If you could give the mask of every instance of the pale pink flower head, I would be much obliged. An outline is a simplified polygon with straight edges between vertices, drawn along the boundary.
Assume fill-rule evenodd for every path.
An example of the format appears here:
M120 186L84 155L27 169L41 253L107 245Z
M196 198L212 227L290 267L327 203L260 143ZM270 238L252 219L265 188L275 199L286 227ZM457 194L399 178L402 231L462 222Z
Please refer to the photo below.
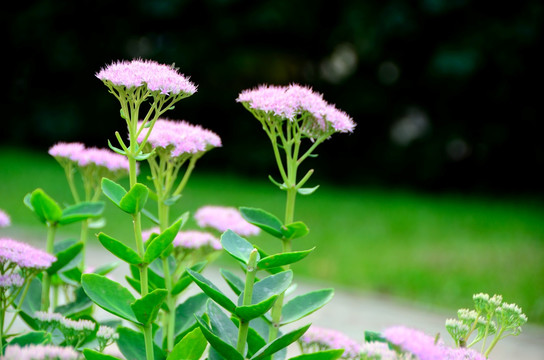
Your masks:
M352 132L355 126L354 120L344 112L338 109L333 105L326 102L323 98L322 94L315 92L310 88L296 84L292 84L288 86L276 86L262 85L255 89L245 90L240 93L237 101L245 104L254 111L266 113L277 118L293 121L300 118L304 118L301 125L303 134L311 138L316 138L324 134L327 135L336 132Z
M116 86L122 86L128 88L132 88L144 86L152 92L156 92L166 95L177 95L181 94L192 95L197 91L196 86L183 75L179 73L177 69L169 65L160 64L155 61L136 59L131 61L117 61L101 69L95 76L104 82L108 82Z
M59 161L67 160L75 162L75 159L85 148L84 144L77 142L68 143L66 142L59 142L51 147L48 152L51 156L55 157Z
M14 273L10 274L0 275L0 288L4 288L17 287L17 288L22 287L24 283L24 279L20 274L16 273Z
M198 224L201 228L210 227L215 229L222 233L229 229L241 236L259 235L260 230L259 228L251 224L245 220L237 209L232 207L214 206L209 205L199 208L196 212L194 217Z
M389 328L388 328L383 332L383 336L392 343L400 347L402 350L407 351L417 356L418 359L423 360L442 360L442 349L435 345L435 339L432 337L418 330L417 330L402 326L394 326Z
M204 248L210 248L214 250L221 250L222 248L221 244L218 238L212 234L207 232L195 230L189 230L185 231L182 231L178 233L173 242L173 245L176 247L189 250L196 250Z
M361 354L367 355L366 356L371 359L390 360L399 360L398 354L393 350L390 349L388 343L376 341L370 342L365 342L361 345L360 350Z
M403 350L416 355L419 360L486 360L483 355L471 349L454 349L447 346L441 341L436 342L434 337L429 336L421 331L402 326L394 326L387 329L383 332L383 336L389 341Z
M1 209L0 210L0 228L7 227L11 225L11 220L8 214Z
M129 163L127 158L108 149L92 147L90 148L86 148L74 155L73 158L77 165L81 167L93 166L102 167L112 172L129 172Z
M327 349L344 349L344 352L342 356L343 359L353 359L358 358L361 348L357 342L346 335L336 330L319 327L312 325L299 340L303 348L320 350Z
M0 238L0 265L9 266L17 266L22 269L30 269L41 270L49 268L54 261L56 261L56 257L46 252L31 246L27 244L16 241L9 238Z
M165 119L157 119L147 141L153 148L160 148L165 149L169 153L171 157L177 157L184 154L194 154L204 152L212 148L222 146L220 136L209 130L205 129L198 125L194 125L184 121L173 121ZM142 142L150 129L144 129L138 138L138 142ZM143 124L140 122L139 127Z
M5 349L5 353L2 359L6 360L77 360L80 354L71 347L64 347L53 345L36 345L32 344L21 347L18 345L8 345Z

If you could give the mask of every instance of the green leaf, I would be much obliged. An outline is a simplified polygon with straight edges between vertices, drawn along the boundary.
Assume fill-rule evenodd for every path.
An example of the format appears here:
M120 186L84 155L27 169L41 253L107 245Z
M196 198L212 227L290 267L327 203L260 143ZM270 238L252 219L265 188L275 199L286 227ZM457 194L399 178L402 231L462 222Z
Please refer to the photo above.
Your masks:
M269 276L254 284L251 305L246 305L238 306L235 311L236 315L245 320L250 320L263 315L274 305L276 298L288 288L291 283L293 276L291 269L277 274ZM239 299L239 303L240 305L245 292L241 292Z
M298 320L314 312L322 307L330 301L334 294L334 289L323 289L314 291L295 297L285 304L284 305L282 311L282 315L281 326Z
M160 222L156 216L151 213L151 212L144 208L144 209L141 210L141 213L154 223L156 225L160 225Z
M143 153L138 154L135 158L137 161L142 161L147 159L153 155L155 154L154 148L153 151L152 151L148 153L143 154Z
M94 350L86 348L87 349L83 349L83 354L86 360L120 360L119 358L106 354L104 354Z
M126 156L126 152L123 150L116 147L112 145L109 139L108 140L108 145L110 149L119 154L122 155Z
M186 271L184 271L172 288L172 295L176 295L180 293L184 290L193 282L192 278L188 275ZM202 261L190 267L190 269L199 273L204 269L208 262L206 261Z
M137 265L141 264L143 261L139 255L134 250L127 246L122 242L107 235L103 233L98 233L98 239L103 246L114 255L120 259L130 264Z
M315 247L309 250L301 251L280 253L268 256L258 261L257 265L259 269L266 269L278 267L291 264L299 261L306 257L310 253L315 249Z
M182 223L184 219L180 219L171 226L165 230L151 241L148 245L144 255L144 262L149 264L161 255L168 247L173 241L178 233Z
M147 360L146 356L145 339L143 333L124 327L118 327L117 331L119 335L117 342L119 349L126 359L135 360ZM165 360L165 353L154 343L153 344L154 360Z
M77 242L65 249L54 254L57 259L47 270L47 274L52 275L56 273L64 267L73 259L80 253L84 246L82 242Z
M110 199L114 204L120 207L120 202L123 197L127 194L126 190L119 184L107 178L102 178L101 185L102 191L106 197Z
M50 333L43 331L35 331L33 332L29 332L25 334L12 338L8 345L18 345L22 347L29 345L46 345L52 343L52 337Z
M308 324L308 325L290 332L279 337L262 348L250 359L253 360L259 360L269 356L285 348L300 338L307 330L312 324Z
M305 236L309 233L309 229L305 223L298 221L285 226L282 230L285 239L291 240L293 239L300 238Z
M240 295L242 291L243 291L245 286L244 281L228 270L224 269L221 269L220 272L222 276L233 291L236 295Z
M244 357L237 351L235 347L226 342L213 333L206 323L199 317L195 316L198 323L203 334L212 347L222 356L229 360L244 360Z
M58 204L40 188L38 188L25 198L25 202L30 208L38 217L42 223L48 223L55 224L61 219L62 215L62 210Z
M96 219L89 220L88 227L90 229L99 229L105 227L107 222L105 218L101 217L100 217Z
M247 265L249 261L249 255L254 249L253 245L243 238L231 230L229 229L222 234L221 238L221 242L223 249L233 257L239 261Z
M113 263L108 263L100 266L94 269L92 272L93 273L101 275L106 275L112 271L116 269L119 264L118 262L111 262Z
M384 338L381 333L372 331L365 331L364 334L365 342L382 342L386 343L388 342L387 339Z
M275 185L282 190L286 190L287 188L285 184L286 183L280 183L275 180L270 174L268 177L271 182Z
M181 197L181 195L176 195L164 200L164 204L168 206L171 206L175 204Z
M24 298L22 305L20 305L20 301L22 294L22 292L19 293L15 301L16 305L21 307L21 311L19 314L23 319L27 325L33 329L39 329L33 317L36 311L41 311L41 301L42 285L40 280L38 277L34 277L30 283L27 292L26 296Z
M119 203L119 207L124 211L130 214L135 214L141 211L144 207L148 197L149 193L149 189L144 185L140 183L136 183L121 199Z
M206 304L209 298L205 293L199 293L189 298L179 305L177 307L175 311L175 329L174 331L176 338L181 335L183 335L193 328L196 323L194 315L202 316L206 309Z
M191 277L197 286L199 286L203 292L225 309L232 313L236 310L236 305L209 280L200 274L189 269L187 269L187 272Z
M282 233L283 224L278 218L271 214L261 209L255 208L241 207L240 212L243 218L250 223L260 228L264 231L278 238L283 238L283 231Z
M60 220L59 219L59 224L64 225L70 224L76 222L99 217L103 212L105 206L103 202L83 202L67 207L62 210L62 216Z
M163 302L168 294L167 290L160 289L156 289L143 297L135 301L130 305L138 321L144 325L148 325L153 322L156 318Z
M312 188L300 188L296 191L300 194L303 195L310 195L316 191L319 187L319 185L316 186Z
M334 360L338 359L343 355L344 351L344 349L330 349L312 353L304 354L290 358L289 360Z
M205 337L204 337L200 328L196 328L183 337L182 340L177 343L172 350L172 351L168 356L166 360L199 360L204 352L207 346L207 342Z
M207 314L209 318L210 325L213 333L232 346L235 347L237 346L237 340L238 328L231 320L222 310L221 308L212 301L207 301Z
M96 304L105 310L124 319L137 323L139 322L132 309L131 304L134 303L135 299L131 292L120 284L103 276L95 274L83 274L81 280L82 286L89 298Z
M54 312L59 313L67 317L73 317L80 314L85 314L90 312L93 303L81 287L79 287L74 290L76 296L74 301L58 306L54 310Z

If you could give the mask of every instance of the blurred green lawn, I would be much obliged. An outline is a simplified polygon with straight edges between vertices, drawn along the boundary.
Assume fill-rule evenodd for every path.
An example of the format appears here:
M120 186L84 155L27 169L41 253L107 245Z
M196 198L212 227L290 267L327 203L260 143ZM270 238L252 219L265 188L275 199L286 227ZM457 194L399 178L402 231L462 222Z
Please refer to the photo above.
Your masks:
M294 249L300 250L318 246L314 252L294 267L296 276L316 278L364 290L375 291L453 310L470 306L472 294L482 292L503 294L505 301L519 304L533 323L544 324L544 203L529 199L498 199L452 195L428 195L409 192L351 188L337 188L324 184L313 196L297 198L296 219L304 221L310 228L310 234L294 243ZM40 186L58 201L68 203L70 199L62 169L49 155L4 147L0 152L0 207L12 216L13 227L0 230L0 236L45 236L45 232L21 201L25 194ZM202 174L197 167L181 199L171 212L176 215L188 210L192 212L205 204L260 207L283 218L284 194L265 179L259 182L222 174ZM131 218L106 203L107 226L101 231L120 239L130 239ZM264 234L252 239L270 253L280 249L278 241ZM59 236L78 236L79 226L63 229ZM220 257L219 264L232 264L228 258ZM317 173L311 186L319 182ZM94 238L90 243L100 246ZM196 227L193 221L187 226Z

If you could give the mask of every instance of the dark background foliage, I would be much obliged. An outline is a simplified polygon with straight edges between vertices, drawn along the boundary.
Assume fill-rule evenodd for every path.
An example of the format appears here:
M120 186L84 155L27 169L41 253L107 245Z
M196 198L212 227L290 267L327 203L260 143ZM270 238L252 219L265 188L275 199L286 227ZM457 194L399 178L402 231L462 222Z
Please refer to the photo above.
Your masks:
M122 126L117 101L94 75L102 67L116 60L143 58L165 63L174 63L200 87L197 94L179 103L167 117L198 123L222 136L224 146L209 153L200 162L203 169L241 173L248 176L265 176L275 167L268 142L257 121L235 100L240 91L265 83L282 85L294 82L309 85L354 118L358 125L353 135L338 134L319 147L319 159L309 161L318 171L319 179L340 184L365 185L504 194L542 194L544 151L542 144L542 56L537 52L542 38L544 5L541 1L493 2L462 0L323 1L319 0L227 0L85 1L39 0L13 2L10 9L2 9L4 81L2 97L3 120L0 140L3 145L21 145L42 151L59 141L79 141L104 148Z

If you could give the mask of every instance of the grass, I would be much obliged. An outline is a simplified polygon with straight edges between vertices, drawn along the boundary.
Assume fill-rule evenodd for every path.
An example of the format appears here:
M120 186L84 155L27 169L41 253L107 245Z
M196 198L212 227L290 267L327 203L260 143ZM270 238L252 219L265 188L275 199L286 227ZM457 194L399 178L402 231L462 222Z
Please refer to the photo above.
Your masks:
M310 235L294 242L294 249L301 250L317 246L316 250L303 261L294 266L297 276L324 280L359 289L379 292L453 310L471 305L472 294L482 292L503 294L505 300L520 305L532 323L544 324L544 205L538 201L461 196L452 194L436 195L358 188L340 189L325 184L313 196L297 198L296 218L305 222L311 230ZM46 154L38 154L18 149L5 148L0 151L0 207L11 215L14 227L0 230L0 236L22 233L45 237L45 232L21 201L25 194L39 187L61 202L70 202L62 169ZM187 210L192 212L205 204L260 207L283 218L284 194L265 180L257 181L220 174L202 174L197 167L181 201L174 207L173 214L180 214ZM108 222L102 232L130 242L131 221L129 217L107 204L106 215ZM270 253L280 249L277 241L265 234L252 239ZM77 236L79 227L65 228L60 236ZM233 264L223 256L218 261L220 265Z

